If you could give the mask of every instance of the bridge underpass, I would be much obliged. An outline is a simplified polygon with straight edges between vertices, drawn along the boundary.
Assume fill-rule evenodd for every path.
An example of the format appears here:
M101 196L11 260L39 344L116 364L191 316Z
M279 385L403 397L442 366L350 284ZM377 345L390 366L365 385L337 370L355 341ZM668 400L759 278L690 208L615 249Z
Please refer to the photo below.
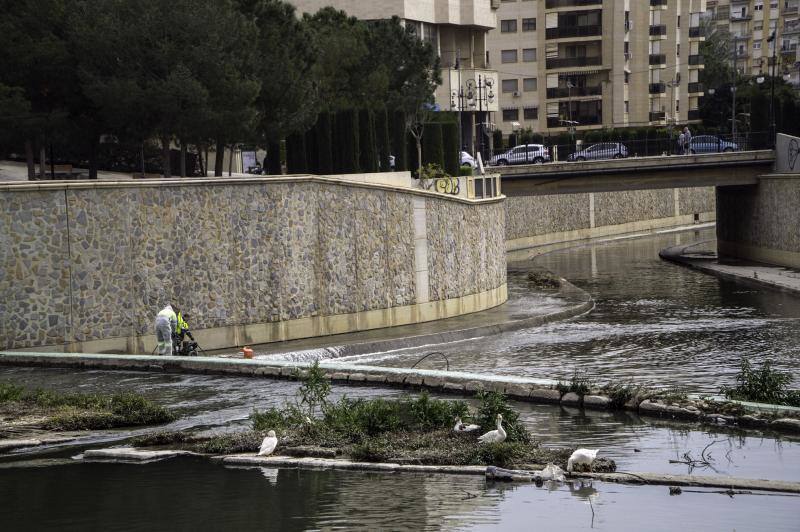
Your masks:
M491 167L492 171L499 172L502 179L502 191L507 197L600 192L696 187L756 185L759 176L770 173L775 161L775 152L771 150L761 150L711 154L677 156L637 157L598 161L564 162L496 167Z

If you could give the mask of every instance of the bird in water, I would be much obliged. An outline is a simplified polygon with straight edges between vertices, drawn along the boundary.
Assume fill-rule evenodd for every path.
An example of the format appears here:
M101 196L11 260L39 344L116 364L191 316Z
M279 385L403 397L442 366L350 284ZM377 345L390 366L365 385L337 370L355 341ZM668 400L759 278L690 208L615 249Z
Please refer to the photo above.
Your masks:
M502 415L498 413L497 418L497 429L488 432L479 437L478 440L482 443L499 443L505 441L507 436L506 432L502 426Z
M588 465L591 473L593 463L597 456L598 449L591 450L591 449L580 448L574 451L568 460L567 467L567 472L572 472L575 465L582 464Z
M469 432L474 431L480 428L479 425L473 424L464 424L461 419L458 415L455 420L454 432Z
M257 456L266 456L272 453L276 447L278 442L276 435L274 430L270 430L261 445Z

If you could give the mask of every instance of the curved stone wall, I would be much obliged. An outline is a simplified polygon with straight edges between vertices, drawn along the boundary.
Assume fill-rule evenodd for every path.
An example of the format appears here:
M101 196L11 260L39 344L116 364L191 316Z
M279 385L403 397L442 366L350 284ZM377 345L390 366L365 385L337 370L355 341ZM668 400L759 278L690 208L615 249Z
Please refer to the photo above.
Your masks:
M153 349L152 319L166 302L175 301L190 317L202 345L209 349L338 333L433 320L489 308L505 301L505 211L501 200L466 200L405 188L312 177L285 178L29 184L0 186L0 347L7 349L52 346L61 350L147 352Z
M506 237L508 249L512 251L550 244L686 225L699 222L707 222L715 220L715 206L714 187L693 187L664 189L539 195L510 197L505 202L507 213Z

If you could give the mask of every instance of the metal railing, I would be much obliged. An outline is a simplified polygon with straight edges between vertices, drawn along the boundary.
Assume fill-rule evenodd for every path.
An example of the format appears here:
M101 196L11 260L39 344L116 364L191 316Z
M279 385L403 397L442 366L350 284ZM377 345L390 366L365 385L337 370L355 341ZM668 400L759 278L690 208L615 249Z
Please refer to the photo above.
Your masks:
M546 93L548 99L594 96L602 96L602 87L598 85L596 86L591 86L567 88L567 87L548 88Z
M549 144L545 137L544 144L547 154L542 158L542 152L529 152L526 160L525 156L514 159L501 157L509 150L495 150L494 155L501 159L503 165L538 164L548 164L552 162L596 161L635 157L667 156L676 155L694 155L736 152L771 148L770 132L751 132L739 133L735 137L728 134L709 134L695 135L686 147L678 144L680 131L676 128L672 136L661 135L650 137L624 140L613 137L595 142L579 141L574 144ZM492 158L488 163L492 165Z
M602 36L602 25L586 25L584 26L569 26L554 28L546 28L546 39L552 39L578 37Z
M689 55L688 58L688 64L693 66L698 65L703 65L703 59L702 55L696 54L698 55ZM738 56L741 57L741 55Z
M655 7L666 6L667 4L667 0L650 0L650 5L651 7Z
M574 67L593 66L602 65L602 57L598 56L594 57L590 56L585 56L581 57L559 58L546 58L546 69L567 68Z
M545 5L545 9L553 9L565 7L576 7L598 5L602 5L602 0L546 0Z
M666 62L666 55L664 54L650 54L649 57L649 65L658 65L665 64Z
M688 88L687 86L688 93L699 93L703 92L703 87L702 83L698 82L690 82L692 83L688 83Z
M651 25L649 28L649 36L665 36L667 33L667 29L666 25Z
M698 27L690 27L689 30L689 38L697 38L702 37L704 36L702 27L696 26Z
M666 92L666 84L662 82L658 82L660 83L650 83L649 86L649 93L652 94L661 94Z
M662 111L659 111L655 112L651 111L650 113L649 111L649 121L653 122L657 121L661 121L665 119L666 113Z

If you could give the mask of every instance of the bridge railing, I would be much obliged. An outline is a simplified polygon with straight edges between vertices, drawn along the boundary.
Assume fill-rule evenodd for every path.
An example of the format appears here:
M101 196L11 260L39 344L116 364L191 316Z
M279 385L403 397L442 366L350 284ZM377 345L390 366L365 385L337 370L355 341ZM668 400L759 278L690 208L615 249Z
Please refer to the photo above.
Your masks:
M685 155L734 152L772 148L772 144L769 132L745 132L734 135L726 134L709 134L693 135L688 142L680 142L680 134L677 129L672 136L658 135L642 138L613 138L592 142L578 140L574 143L528 144L494 151L488 161L490 166L500 166L522 164L544 164L552 162L606 160L633 157Z

